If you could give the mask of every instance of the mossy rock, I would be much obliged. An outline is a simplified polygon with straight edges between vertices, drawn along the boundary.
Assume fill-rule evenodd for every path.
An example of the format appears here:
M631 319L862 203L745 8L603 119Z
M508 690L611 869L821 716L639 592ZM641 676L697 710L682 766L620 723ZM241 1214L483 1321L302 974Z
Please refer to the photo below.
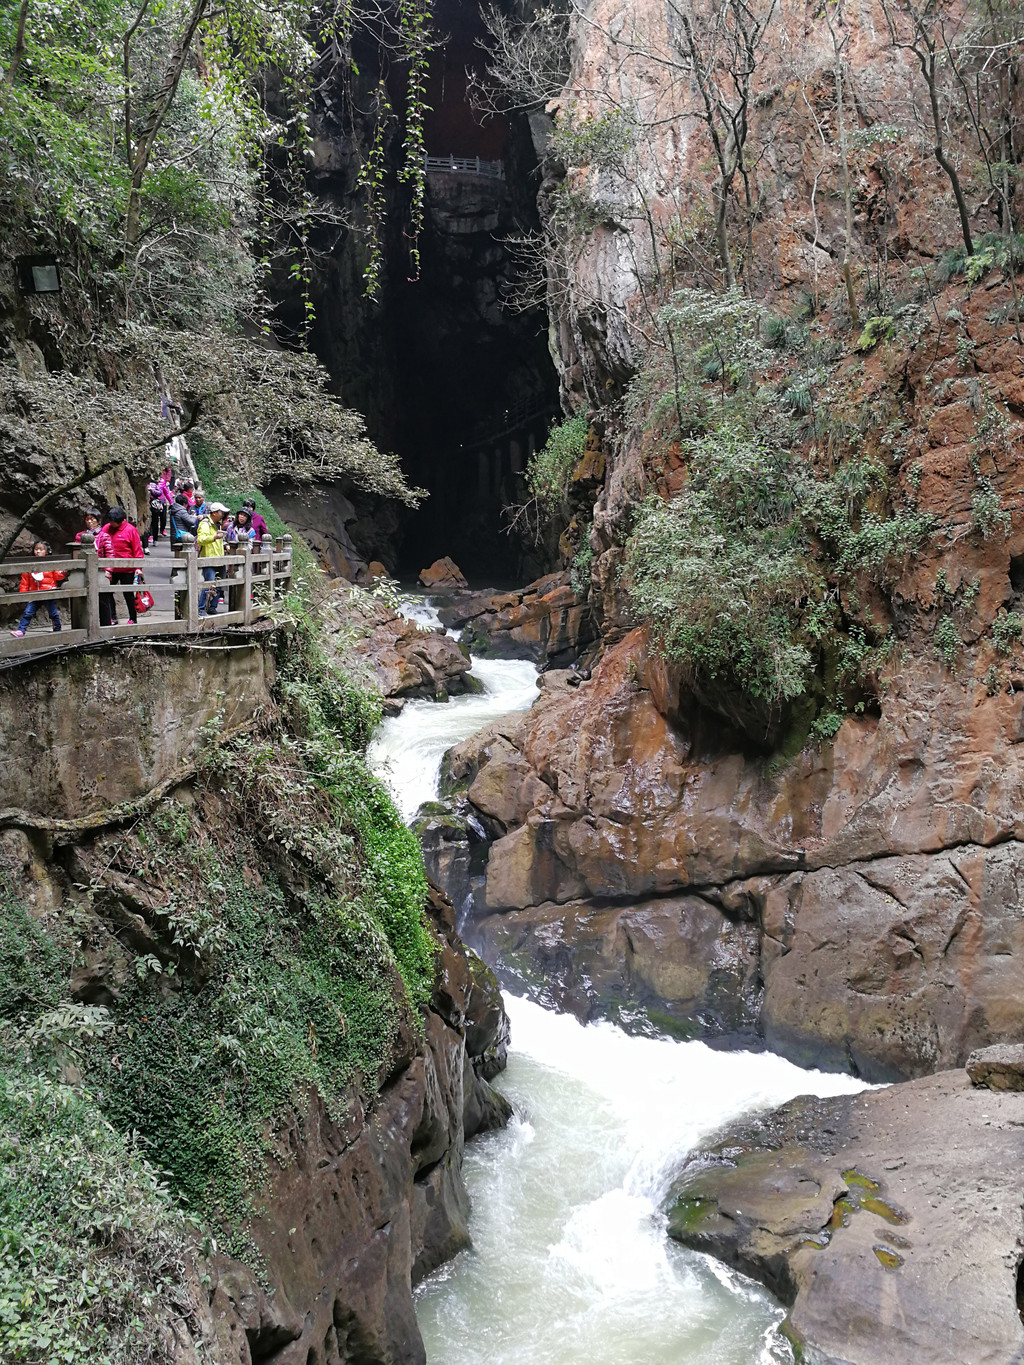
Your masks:
M686 1242L689 1237L699 1232L717 1212L717 1203L714 1199L693 1195L683 1195L676 1199L668 1213L668 1225L669 1235L676 1240Z

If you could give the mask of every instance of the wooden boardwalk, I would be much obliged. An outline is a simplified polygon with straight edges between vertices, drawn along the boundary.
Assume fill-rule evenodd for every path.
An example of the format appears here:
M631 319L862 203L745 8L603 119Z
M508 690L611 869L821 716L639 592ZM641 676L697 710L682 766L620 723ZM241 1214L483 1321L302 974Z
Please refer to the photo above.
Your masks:
M0 664L8 664L21 658L128 637L135 639L181 635L205 635L254 622L266 616L270 605L291 587L292 551L290 535L253 547L247 542L229 548L233 553L218 557L199 559L193 539L186 538L178 554L172 554L168 540L162 537L144 559L99 559L88 534L68 557L0 562L0 603L21 608L30 600L42 605L49 600L57 601L63 629L54 632L47 610L38 610L24 637L15 639L10 633L13 623L0 632ZM141 569L155 606L131 624L124 595L131 587L109 585L104 570ZM16 589L22 573L43 568L68 575L52 592L21 594ZM207 585L200 570L214 567L225 599L214 616L199 615L199 596ZM118 624L100 626L100 593L112 596Z

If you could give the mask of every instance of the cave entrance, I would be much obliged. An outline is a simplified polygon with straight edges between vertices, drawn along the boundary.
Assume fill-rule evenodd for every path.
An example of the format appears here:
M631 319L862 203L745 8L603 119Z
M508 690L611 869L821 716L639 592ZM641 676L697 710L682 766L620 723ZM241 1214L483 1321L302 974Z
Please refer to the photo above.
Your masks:
M397 123L387 150L389 195L386 262L379 301L367 301L364 290L365 247L360 232L340 232L321 256L312 344L345 402L366 415L370 437L399 455L410 481L430 494L420 509L366 537L367 516L344 524L363 559L380 558L406 581L443 554L452 556L475 585L508 586L544 567L529 559L521 542L506 533L503 509L524 497L522 474L532 450L542 443L558 410L558 378L547 346L548 319L542 306L521 312L508 305L523 276L511 239L536 231L539 170L531 127L544 119L516 115L480 120L470 103L466 68L480 68L486 60L479 44L487 36L478 0L437 0L434 22L438 40L428 74L424 134L428 163L419 275L409 279L409 190L399 182L403 132ZM316 163L310 177L318 196L359 218L365 198L358 184L359 150L367 139L365 117L381 72L381 53L370 48L356 53L359 73L355 90L327 92L317 115ZM394 108L401 108L402 72L392 71ZM298 314L296 302L285 293L282 311ZM324 519L340 517L325 507Z
M471 107L466 69L481 66L486 32L477 0L441 0L435 10L435 27L442 40L431 61L424 132L429 161L420 278L393 280L388 304L396 368L394 444L412 481L431 493L421 509L406 522L399 549L399 571L408 578L443 554L450 554L473 581L500 584L520 578L524 547L505 532L504 508L523 497L522 474L530 454L543 441L557 411L558 383L547 342L547 318L543 310L513 311L508 305L521 270L508 240L536 227L537 159L526 117L479 119Z

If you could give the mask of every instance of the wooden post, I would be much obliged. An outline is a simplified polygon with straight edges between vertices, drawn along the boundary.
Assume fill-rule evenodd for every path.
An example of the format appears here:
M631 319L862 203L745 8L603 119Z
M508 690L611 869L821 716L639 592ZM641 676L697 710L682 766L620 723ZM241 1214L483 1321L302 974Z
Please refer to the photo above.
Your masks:
M78 566L70 570L65 578L68 588L83 588L87 586L87 567L82 554L80 542L76 541L66 544L72 558L79 562ZM88 629L88 600L84 598L72 598L69 602L71 629Z
M242 588L243 596L242 600L243 620L244 624L249 624L252 618L252 540L248 536L242 544L242 553L244 557L242 569Z
M268 588L268 600L272 603L274 599L274 543L269 535L263 538L262 543L262 550L267 556Z
M284 590L286 592L290 590L292 584L293 570L293 557L292 536L286 533L282 538L283 542L283 550L287 557L287 562L285 566Z
M100 575L94 535L88 531L83 534L80 542L85 562L85 584L87 591L85 602L85 625L88 642L98 641L101 637L99 603Z
M198 561L195 542L193 537L183 537L186 562L187 604L186 618L189 632L197 632L199 628L199 614L198 610L199 596L199 584Z

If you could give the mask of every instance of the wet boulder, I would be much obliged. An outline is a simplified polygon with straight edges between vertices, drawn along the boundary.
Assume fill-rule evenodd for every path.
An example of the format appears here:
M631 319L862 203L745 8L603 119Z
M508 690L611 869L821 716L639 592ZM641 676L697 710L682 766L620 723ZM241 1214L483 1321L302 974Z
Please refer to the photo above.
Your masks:
M422 570L419 576L420 583L429 590L438 591L468 588L468 583L457 564L449 556L444 556Z

